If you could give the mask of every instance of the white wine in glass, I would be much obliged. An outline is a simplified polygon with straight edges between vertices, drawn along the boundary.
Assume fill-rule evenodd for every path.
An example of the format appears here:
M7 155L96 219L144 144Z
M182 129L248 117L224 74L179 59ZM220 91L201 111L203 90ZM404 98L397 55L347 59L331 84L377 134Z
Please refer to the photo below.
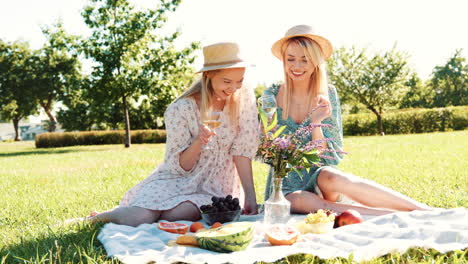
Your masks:
M277 105L275 96L271 94L264 94L259 98L259 102L260 104L262 109L267 113L269 118L270 118L273 116L277 109Z
M207 111L202 122L203 124L207 126L212 130L214 131L217 128L222 125L221 118L221 112L217 111ZM205 150L209 150L213 149L213 146L211 146L214 142L210 139L208 143L204 147Z
M219 120L207 120L203 121L203 124L207 126L211 129L213 130L217 128L221 125L221 121Z

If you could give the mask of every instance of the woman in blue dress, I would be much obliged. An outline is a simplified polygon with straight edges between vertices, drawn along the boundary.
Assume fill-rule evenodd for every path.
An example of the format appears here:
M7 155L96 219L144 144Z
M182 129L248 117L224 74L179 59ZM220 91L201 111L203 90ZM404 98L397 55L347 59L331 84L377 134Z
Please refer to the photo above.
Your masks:
M286 126L285 133L293 133L298 129L312 124L329 124L331 127L316 127L312 129L311 134L307 140L317 140L328 138L333 140L323 142L322 146L324 150L328 150L327 155L332 159L321 159L324 166L314 169L304 170L301 177L293 170L283 181L283 193L291 203L291 212L296 213L309 213L321 208L341 212L352 208L363 214L379 215L397 211L429 210L430 207L374 182L343 172L333 167L338 164L342 157L341 151L343 138L340 105L339 99L335 88L327 83L325 60L331 55L333 45L325 38L316 34L312 27L304 25L297 25L288 30L285 37L275 42L272 48L273 54L283 62L285 80L283 84L271 86L264 91L264 95L271 94L276 97L278 118L278 124ZM269 197L273 170L271 168L268 177L265 195L265 201ZM362 205L351 205L338 202L343 195Z

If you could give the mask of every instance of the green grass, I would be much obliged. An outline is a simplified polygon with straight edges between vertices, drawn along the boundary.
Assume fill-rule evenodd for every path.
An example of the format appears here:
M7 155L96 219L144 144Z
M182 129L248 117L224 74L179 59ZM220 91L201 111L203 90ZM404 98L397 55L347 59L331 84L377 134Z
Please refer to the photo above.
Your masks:
M164 159L164 144L133 145L129 150L119 145L91 146L81 146L51 149L35 149L32 141L18 143L0 143L0 263L118 263L118 261L107 258L104 250L96 237L102 225L84 225L64 226L60 224L65 219L84 216L93 210L101 211L116 206L124 192L143 179ZM468 131L377 137L345 137L345 150L351 152L339 166L342 170L376 181L427 204L437 207L468 207L468 173L466 165L468 153ZM467 263L468 250L440 254L432 250L411 249L403 255L391 254L374 260L368 263ZM324 261L309 255L295 255L278 261L278 263L351 263L353 260L339 259ZM256 162L254 166L255 179L258 201L262 202L267 167Z

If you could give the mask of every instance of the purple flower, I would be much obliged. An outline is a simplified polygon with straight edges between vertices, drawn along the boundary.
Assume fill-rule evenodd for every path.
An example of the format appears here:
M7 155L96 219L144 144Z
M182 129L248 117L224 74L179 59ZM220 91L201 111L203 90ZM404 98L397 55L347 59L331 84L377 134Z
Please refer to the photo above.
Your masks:
M279 150L280 149L283 150L288 148L290 146L291 142L288 138L283 138L282 137L274 139L273 144L277 146Z
M295 133L296 135L301 136L305 136L311 134L313 129L318 127L323 128L329 128L333 127L329 124L325 124L319 123L321 124L312 123L307 126L299 128Z
M319 157L325 159L336 160L336 158L331 156L323 155L318 155Z

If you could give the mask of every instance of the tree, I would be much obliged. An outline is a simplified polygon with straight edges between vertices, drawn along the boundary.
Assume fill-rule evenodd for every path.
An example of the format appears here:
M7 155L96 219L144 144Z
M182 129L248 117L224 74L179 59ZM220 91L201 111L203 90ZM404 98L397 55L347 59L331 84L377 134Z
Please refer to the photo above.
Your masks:
M34 82L34 73L33 68L36 62L33 58L33 53L30 49L27 43L22 42L6 43L0 40L0 114L4 120L12 120L15 132L15 141L21 141L19 130L19 121L33 114L37 113L38 107L37 99L35 101L31 88Z
M192 54L199 44L193 43L181 51L175 49L173 43L179 34L179 31L167 37L156 36L155 30L161 28L166 20L165 14L169 11L174 11L179 4L181 0L161 1L160 6L153 10L136 11L127 0L91 0L90 5L86 7L82 13L85 22L92 31L91 35L83 44L83 50L86 56L93 59L97 64L92 72L90 91L87 95L92 95L95 104L110 106L115 105L119 100L122 106L126 135L125 146L130 147L130 127L129 106L130 98L137 102L142 95L152 95L158 111L163 112L169 99L173 100L183 86L184 88L194 71L190 66L194 59Z
M98 116L101 111L95 108L99 107L88 93L91 91L90 86L91 85L88 76L82 76L81 80L77 80L77 84L70 87L62 97L61 101L63 105L57 112L57 119L61 125L62 128L67 131L88 131L94 128L101 128Z
M456 50L453 56L449 59L445 65L441 66L436 66L433 71L430 83L431 89L435 92L434 97L434 107L441 107L453 105L468 105L468 65L465 58L461 56L462 50Z
M433 104L432 100L432 96L428 86L420 79L416 73L412 73L409 78L405 84L408 88L408 91L403 98L400 104L399 108L430 108Z
M408 78L409 72L406 60L406 55L398 51L394 47L391 51L368 58L365 49L358 51L354 47L349 50L342 48L335 51L329 64L330 78L331 83L337 87L341 97L345 100L354 100L359 102L376 115L380 135L384 134L382 119L383 114L386 108L397 105L406 93L407 87L404 85Z
M64 29L62 22L59 21L51 27L44 27L42 31L47 40L46 44L39 51L37 55L34 59L37 60L35 67L34 95L37 100L49 118L49 132L55 132L57 121L52 111L54 103L62 97L71 86L76 85L80 74L80 65L76 53L73 48L76 37L67 34Z

